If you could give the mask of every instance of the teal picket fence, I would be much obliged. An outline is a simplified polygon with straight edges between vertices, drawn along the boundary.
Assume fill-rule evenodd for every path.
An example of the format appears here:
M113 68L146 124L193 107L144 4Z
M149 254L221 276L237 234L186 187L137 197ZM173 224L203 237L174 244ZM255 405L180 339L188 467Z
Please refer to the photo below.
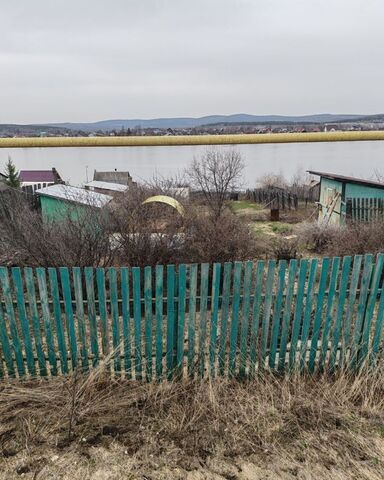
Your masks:
M173 265L139 268L23 268L0 268L0 376L4 378L61 375L77 369L87 372L101 364L112 374L138 380L147 380L188 376L252 376L264 369L283 373L295 370L314 372L332 371L343 368L357 369L364 365L375 367L381 361L383 352L382 333L384 310L384 254L353 257L282 261L253 261L218 264Z

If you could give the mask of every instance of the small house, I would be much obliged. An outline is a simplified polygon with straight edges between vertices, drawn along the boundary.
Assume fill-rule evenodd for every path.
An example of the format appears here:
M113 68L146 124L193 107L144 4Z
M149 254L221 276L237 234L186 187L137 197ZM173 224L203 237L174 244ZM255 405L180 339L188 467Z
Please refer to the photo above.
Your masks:
M356 178L330 173L314 171L307 171L312 175L320 176L320 198L318 203L319 209L319 221L327 224L329 223L342 225L349 221L372 221L376 219L384 217L384 184L376 181Z
M89 208L96 209L100 209L108 204L112 200L111 196L91 191L76 187L60 184L55 184L35 191L39 197L43 219L48 222L60 221L69 218L76 220L82 215L87 215Z
M91 191L104 194L113 196L123 193L127 191L129 187L127 185L116 183L112 183L94 180L84 185L85 189Z
M129 172L127 171L124 172L115 170L113 171L107 171L101 172L95 170L93 180L96 181L119 184L124 185L130 187L135 185Z
M22 170L19 172L19 176L21 184L23 190L29 193L33 193L37 190L51 185L64 183L60 176L55 168L50 169L52 170Z

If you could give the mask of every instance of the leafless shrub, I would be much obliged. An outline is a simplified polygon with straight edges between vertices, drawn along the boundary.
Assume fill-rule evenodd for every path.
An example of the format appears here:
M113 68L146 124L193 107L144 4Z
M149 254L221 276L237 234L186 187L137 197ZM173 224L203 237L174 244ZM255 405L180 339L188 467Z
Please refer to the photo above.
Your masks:
M147 189L139 190L121 199L113 214L115 224L114 228L116 232L115 241L119 258L119 263L140 266L171 263L210 262L221 262L251 258L254 254L254 238L248 227L244 222L229 211L222 213L219 219L210 211L204 212L200 206L184 204L185 215L181 216L177 211L167 205L157 204L142 205L142 201L148 194Z
M240 152L232 148L227 150L221 150L217 148L211 148L205 152L200 159L195 158L192 163L187 173L192 186L197 190L201 192L206 204L216 218L219 218L223 212L225 207L225 203L229 196L230 192L238 188L244 167L244 163Z
M327 247L327 253L330 255L352 255L369 253L376 254L384 251L384 221L374 221L376 222L362 223L353 223L342 227L337 230L330 240Z
M300 244L304 246L309 250L319 253L335 256L352 255L369 253L376 254L384 251L384 222L380 221L366 223L360 222L339 226L330 224L328 225L323 225L317 222L311 223L304 223L297 228L298 235Z
M335 237L339 235L340 227L332 224L324 225L318 222L305 222L298 226L296 231L297 231L299 242L309 250L318 253L322 253L326 252Z
M119 198L110 210L111 228L114 232L113 239L118 264L141 266L171 263L179 263L182 244L182 238L183 218L177 211L168 205L152 203L143 205L144 200L157 191L146 187L139 187Z
M278 237L271 243L270 256L277 260L284 260L289 261L289 260L298 258L298 243L296 239L287 239L283 237Z
M225 211L218 220L215 215L211 213L204 215L197 209L190 209L185 220L185 245L184 258L194 262L221 262L250 259L254 258L256 254L256 247L254 237L246 223L245 223L231 212Z
M106 266L111 264L113 260L113 252L109 241L108 220L104 210L97 210L89 206L83 206L81 215L75 214L71 209L56 222L44 222L39 211L33 209L23 194L15 194L2 198L0 210L0 254L2 263L10 265L49 266Z

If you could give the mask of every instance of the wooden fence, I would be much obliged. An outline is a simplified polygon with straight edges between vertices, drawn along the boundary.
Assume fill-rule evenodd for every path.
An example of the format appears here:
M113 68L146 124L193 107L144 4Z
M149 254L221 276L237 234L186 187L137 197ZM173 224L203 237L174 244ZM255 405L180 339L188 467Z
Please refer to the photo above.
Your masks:
M247 190L245 195L247 199L254 201L256 203L263 204L272 210L289 210L298 208L298 199L297 195L293 194L286 190L279 188L270 187L272 188L260 188L252 190Z
M360 222L370 222L379 220L383 220L384 216L384 198L347 198L346 203L346 217L347 221Z
M269 369L283 373L295 369L312 372L345 368L358 368L363 365L375 366L383 358L382 331L384 311L383 269L384 253L375 257L371 255L306 260L241 262L230 263L137 268L48 268L0 268L0 377L46 376L64 374L78 368L86 372L102 363L112 374L140 380L178 376L253 376L258 370Z

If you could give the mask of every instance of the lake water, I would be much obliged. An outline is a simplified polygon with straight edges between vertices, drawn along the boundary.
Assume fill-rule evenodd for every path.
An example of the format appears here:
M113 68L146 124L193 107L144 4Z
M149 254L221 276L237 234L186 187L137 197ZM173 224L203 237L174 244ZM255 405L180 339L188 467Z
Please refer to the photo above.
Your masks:
M92 180L94 170L129 170L134 180L149 180L156 174L164 176L173 175L184 170L194 158L203 154L207 147L201 146L161 146L159 147L100 147L0 149L0 170L1 172L9 154L18 169L50 169L55 166L63 179L73 185L82 185L87 180ZM244 187L254 186L259 177L268 172L281 173L288 178L298 171L310 169L366 178L372 177L376 170L384 174L384 141L365 141L360 142L299 143L285 144L240 145L235 147L242 153L246 165L244 177ZM221 150L230 147L220 146Z

